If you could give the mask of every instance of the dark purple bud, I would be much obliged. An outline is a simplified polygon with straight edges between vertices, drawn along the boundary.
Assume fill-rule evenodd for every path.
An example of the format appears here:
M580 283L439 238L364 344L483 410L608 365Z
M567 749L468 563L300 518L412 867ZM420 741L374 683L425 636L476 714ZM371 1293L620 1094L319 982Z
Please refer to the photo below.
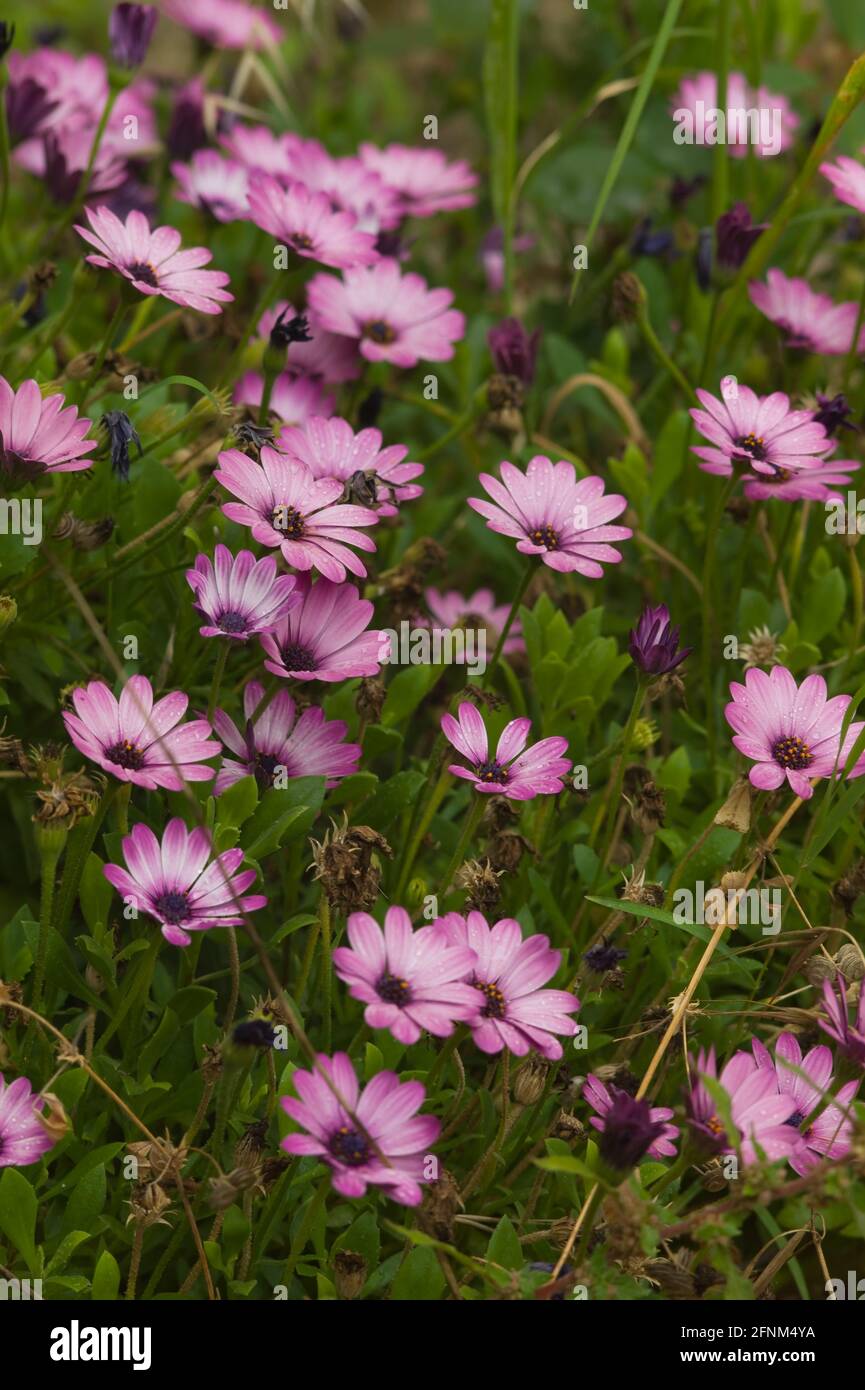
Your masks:
M49 132L43 139L45 159L44 181L50 195L55 202L62 204L71 203L75 197L83 171L70 163L58 137L54 132Z
M705 174L699 174L690 179L675 178L669 190L669 201L672 207L679 209L697 192L706 184L707 180Z
M721 269L738 270L744 262L753 244L767 228L769 224L754 224L751 219L751 215L746 203L738 202L719 218L716 225L716 246L717 262Z
M19 82L10 82L6 92L6 114L11 143L15 145L41 132L48 117L56 108L58 104L38 81L30 76Z
M833 437L841 430L851 430L858 433L858 427L850 422L848 417L853 414L845 395L839 393L831 399L817 391L817 400L819 408L814 414L814 420L823 426L828 436Z
M601 1158L608 1166L619 1173L627 1173L642 1159L654 1141L664 1132L665 1122L652 1119L651 1106L647 1101L637 1099L614 1087L610 1087L612 1103L604 1118L604 1128L598 1138L598 1147Z
M359 430L375 426L383 404L384 396L381 388L375 387L360 404L357 414L357 426Z
M236 1044L263 1048L272 1047L276 1039L276 1033L272 1025L265 1020L258 1018L237 1024L233 1030L232 1041Z
M109 438L112 472L123 481L128 481L130 466L129 446L133 443L137 446L140 456L143 452L141 440L128 415L118 409L103 413L99 424L104 428Z
M497 372L503 375L515 377L528 387L534 378L537 353L543 331L539 328L529 335L518 319L512 317L504 320L488 331L488 343Z
M115 6L109 19L109 41L113 60L123 68L132 69L139 67L146 57L158 16L154 6L131 3L120 3Z
M698 242L695 263L696 278L700 290L705 293L711 288L713 255L712 254L713 229L709 227L700 229L698 236Z
M647 675L658 676L673 670L691 654L692 648L678 649L679 629L671 626L669 611L665 605L645 607L635 629L629 632L629 651L634 664Z
M290 344L311 341L312 335L309 331L309 323L306 315L292 313L292 317L286 320L287 309L283 309L275 321L270 333L270 346L279 349L287 349Z
M208 145L208 138L204 122L204 87L200 78L192 80L177 93L171 116L166 142L169 153L175 160L186 161L198 150Z
M625 959L628 952L604 941L603 940L586 952L583 958L585 965L591 970L603 974L615 968L621 960Z
M652 231L652 218L646 217L639 223L631 243L631 251L634 256L653 257L662 257L669 256L674 250L674 239L672 231L668 229Z

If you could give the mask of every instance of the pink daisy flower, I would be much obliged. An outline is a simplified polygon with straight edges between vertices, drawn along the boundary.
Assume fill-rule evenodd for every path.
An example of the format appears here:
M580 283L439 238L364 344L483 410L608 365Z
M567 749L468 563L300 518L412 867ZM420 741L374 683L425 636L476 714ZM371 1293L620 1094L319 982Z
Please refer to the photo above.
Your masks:
M747 1052L739 1051L726 1063L718 1078L715 1051L712 1047L707 1055L701 1050L696 1065L698 1074L686 1097L686 1108L691 1126L709 1147L717 1152L734 1153L737 1146L734 1137L727 1134L715 1100L704 1083L703 1077L718 1081L729 1097L730 1111L744 1162L750 1165L758 1160L757 1147L771 1161L783 1158L790 1160L801 1143L798 1131L788 1123L797 1106L792 1095L779 1093L773 1070L758 1067L753 1057Z
M207 0L207 5L202 5L201 0L164 0L164 10L174 20L208 42L216 48L260 50L280 42L282 35L278 23L259 4L247 4L242 0Z
M605 1129L607 1116L614 1103L615 1096L620 1089L613 1086L609 1087L590 1073L582 1088L582 1096L597 1113L588 1122L602 1134ZM668 1123L673 1117L674 1111L667 1107L650 1107L650 1119L653 1124L663 1124L663 1130L653 1141L646 1151L647 1156L658 1160L664 1158L675 1156L675 1145L672 1141L676 1139L680 1132L678 1126Z
M83 173L88 168L94 132L87 128L46 132L42 144L42 167L39 171L54 202L69 203L74 199ZM128 162L118 154L112 152L104 141L98 151L86 183L86 198L90 200L115 190L127 180Z
M198 554L193 569L186 571L186 578L195 595L195 607L206 620L198 632L205 637L223 636L243 641L252 636L272 630L300 600L294 593L295 576L277 574L276 560L271 556L258 560L252 552L243 549L235 557L225 545L217 544L213 563L206 554Z
M447 289L429 289L425 280L414 273L402 275L397 260L383 258L375 265L347 270L341 279L322 274L316 275L307 287L307 301L314 318L330 331L358 341L360 353L370 361L388 361L400 367L414 367L419 360L446 361L454 356L453 343L464 336L465 320L462 313L450 308L454 295Z
M139 211L130 211L124 223L104 206L95 210L86 207L85 211L91 230L76 225L76 230L99 254L85 257L89 263L116 271L144 295L160 295L180 305L209 314L221 314L220 302L232 301L234 296L223 288L230 278L224 272L200 269L211 260L211 252L204 248L180 250L181 236L176 229L165 226L152 230L146 217Z
M377 675L380 669L381 632L367 629L373 614L373 603L359 597L357 589L350 583L336 584L322 577L313 583L309 574L297 575L294 596L298 605L286 612L277 626L261 638L267 671L284 678L332 682Z
M469 768L455 763L448 768L451 773L471 782L476 791L503 795L514 800L528 800L539 794L557 794L563 790L563 777L572 764L561 755L567 750L567 739L557 736L545 738L523 753L531 726L531 719L519 718L509 722L500 735L494 756L490 757L487 731L482 717L474 705L464 701L458 708L458 720L448 713L442 716L441 727L447 739L471 763Z
M838 486L850 487L852 476L863 466L859 460L830 460L819 461L817 467L795 473L780 470L772 477L744 475L743 486L745 496L752 500L775 498L785 501L814 500L823 502L838 499L843 496L834 489Z
M278 374L273 383L268 409L280 421L287 425L300 425L313 416L326 416L334 409L335 401L334 396L325 394L320 380L310 376L287 371ZM264 379L261 373L249 371L238 380L233 395L233 402L259 409L263 397Z
M704 471L729 477L735 468L769 476L819 468L822 456L832 452L834 443L810 410L790 410L790 400L784 393L775 392L766 397L759 397L748 387L739 385L735 396L720 401L702 389L695 392L704 409L692 409L690 413L698 430L711 443L711 447L697 446L692 450L702 461L700 466Z
M220 138L220 144L237 160L247 168L287 181L291 178L291 137L284 134L278 135L265 125L248 126L239 122Z
M312 417L302 427L284 429L277 442L280 449L305 464L316 478L336 479L344 486L354 480L358 473L365 475L365 486L374 492L376 513L382 517L398 515L398 505L421 496L424 489L411 481L424 472L422 463L404 462L408 451L407 445L392 445L382 448L382 433L376 428L366 428L355 434L348 422L338 417L327 419Z
M26 1077L20 1076L8 1083L0 1072L0 1167L15 1166L26 1167L36 1162L55 1144L38 1117L43 1098L33 1093L30 1081Z
M361 578L366 577L366 568L350 546L370 552L376 549L375 543L359 529L376 525L377 513L363 507L338 503L343 490L338 480L314 478L309 468L264 445L259 466L236 449L220 452L216 480L241 501L223 504L222 510L229 518L251 528L252 536L260 544L281 549L284 558L291 567L304 571L315 568L334 582L343 583L347 570Z
M363 1197L368 1185L382 1186L390 1198L410 1207L420 1204L429 1148L439 1135L440 1123L435 1117L416 1114L425 1099L425 1089L419 1081L402 1082L393 1071L379 1071L361 1091L349 1055L337 1052L332 1059L319 1053L316 1071L294 1070L291 1081L300 1099L282 1097L283 1110L307 1133L289 1133L280 1146L289 1153L320 1157L333 1170L333 1187L345 1197Z
M284 691L279 691L256 721L255 713L263 698L263 688L258 681L246 684L243 698L244 730L242 734L224 711L217 709L214 715L214 729L225 746L237 759L224 757L214 785L214 793L217 797L242 777L253 774L262 789L270 788L282 768L282 777L325 776L328 788L337 785L339 781L357 770L361 752L360 745L344 743L347 727L344 721L326 719L322 709L309 707L297 719L295 701Z
M359 151L361 162L400 195L405 214L417 217L426 217L445 210L455 210L471 206L475 203L478 177L464 160L449 162L441 151L431 147L411 147L393 143L382 149L370 143L363 143Z
M865 166L857 160L842 155L837 157L835 164L828 162L819 165L820 172L831 183L836 197L841 201L851 206L861 214L865 214Z
M166 826L161 843L151 829L143 823L137 824L121 843L126 868L110 862L103 867L105 877L127 902L158 921L165 941L182 948L191 944L190 932L241 925L245 913L265 907L268 900L264 895L242 896L257 878L253 868L236 874L245 854L240 846L223 852L211 861L212 841L210 830L200 826L190 831L180 818L172 818Z
M217 220L225 223L247 218L249 210L248 192L249 186L248 172L242 164L224 158L211 149L200 149L193 154L189 163L175 162L171 164L171 171L179 185L176 195L179 200L207 211Z
M203 781L213 777L213 769L202 764L220 751L220 744L210 738L210 723L201 719L179 724L188 707L188 697L181 692L171 692L154 704L151 682L141 674L128 678L118 701L102 680L95 680L71 693L76 713L66 712L63 716L69 737L82 754L118 779L151 789L159 787L181 791L185 781Z
M35 481L43 474L82 470L91 467L91 461L83 456L97 448L98 440L85 438L93 423L86 417L79 418L77 406L65 406L65 399L60 393L43 398L38 383L32 379L25 380L16 392L5 378L0 375L0 479L6 489L13 489Z
M727 86L727 108L724 132L729 153L736 158L745 158L750 146L758 157L772 157L793 145L796 130L800 122L785 96L771 92L764 87L752 89L741 72L729 72ZM717 138L709 113L717 107L717 78L714 72L704 71L683 80L671 103L671 109L675 116L682 111L691 112L697 143L707 143ZM741 114L756 109L762 116L755 132L749 123L743 127Z
M293 138L290 145L291 176L314 192L325 194L333 207L352 214L361 230L377 235L381 230L390 230L398 226L403 217L403 201L400 195L357 157L334 157L316 140Z
M826 1157L842 1159L850 1152L854 1124L849 1108L859 1086L856 1080L845 1083L823 1108L833 1079L833 1060L831 1050L825 1045L815 1046L803 1057L800 1045L793 1034L784 1032L777 1039L774 1062L766 1047L756 1037L752 1041L752 1050L758 1066L774 1073L778 1091L794 1098L795 1110L784 1123L800 1132L801 1146L788 1158L796 1173L805 1174ZM818 1108L821 1113L806 1123Z
M854 338L858 315L858 305L852 301L837 304L828 296L814 291L805 279L787 277L781 270L774 268L767 272L767 284L753 280L748 286L750 300L769 320L785 331L787 347L824 355L845 355L850 351ZM858 339L858 351L865 351L865 326Z
M465 916L450 912L432 923L453 945L467 948L476 955L476 962L466 977L477 994L477 1012L470 1023L476 1045L485 1053L498 1053L504 1048L515 1055L524 1056L533 1048L551 1062L562 1058L562 1047L555 1035L573 1036L578 1027L571 1015L581 1007L578 998L570 992L542 987L556 974L561 962L561 952L550 948L548 937L538 933L523 940L519 923L514 919L501 919L491 928L482 914L474 911Z
M308 316L309 341L293 342L287 352L286 368L303 376L316 378L327 384L337 384L356 379L361 373L361 361L354 342L348 338L327 332ZM278 319L289 322L301 312L286 301L278 301L274 307L264 313L257 327L258 337L268 340L272 330Z
M487 643L494 646L507 620L510 609L508 604L497 605L492 590L485 588L480 589L470 596L465 596L454 589L443 593L430 586L424 593L425 602L432 616L441 627L453 630L462 627L473 629L485 629L487 633ZM503 647L504 655L525 650L520 620L515 618ZM417 619L418 625L431 626L428 619L421 617Z
M798 687L789 669L778 664L768 673L755 667L746 671L744 685L731 681L732 702L725 707L725 717L734 731L733 745L756 764L749 772L749 781L760 789L775 790L786 780L796 795L807 800L812 794L810 779L832 776L836 765L841 775L851 749L865 722L850 723L839 753L840 730L852 696L841 694L828 700L825 679L816 673L809 676ZM850 778L865 773L865 761L851 768Z
M843 1057L865 1068L865 990L860 990L853 1023L849 1021L847 992L844 980L839 976L837 982L837 991L827 979L823 983L823 1005L827 1019L818 1019L819 1027L836 1042Z
M507 460L500 465L502 482L483 472L478 478L493 502L469 497L468 504L486 520L490 529L515 539L519 553L540 556L544 564L560 572L576 571L590 578L601 578L604 563L619 563L622 557L611 543L631 537L631 528L607 524L627 509L627 499L618 494L604 494L604 480L595 474L577 481L573 465L565 460L554 464L545 455L532 457L524 474Z
M355 218L350 213L333 210L330 199L323 193L312 192L302 183L292 183L286 188L269 176L262 176L251 184L249 194L249 217L255 224L284 243L299 257L313 260L338 269L369 265L378 259L374 238L370 233L358 230Z
M463 983L475 964L475 952L462 945L450 945L444 934L430 925L413 932L410 917L402 907L392 906L386 911L384 931L367 912L354 912L348 918L349 947L337 947L333 953L334 968L341 979L348 984L351 996L365 1003L364 1019L368 1027L388 1029L397 1040L405 1044L415 1043L423 1030L441 1038L452 1034L455 1022L469 1020L477 1010L477 995L469 984Z

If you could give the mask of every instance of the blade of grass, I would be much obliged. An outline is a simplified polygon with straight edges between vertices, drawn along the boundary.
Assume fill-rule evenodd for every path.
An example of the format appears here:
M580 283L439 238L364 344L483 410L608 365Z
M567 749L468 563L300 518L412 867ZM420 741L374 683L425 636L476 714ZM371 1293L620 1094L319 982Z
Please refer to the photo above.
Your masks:
M484 94L491 154L491 196L495 217L503 232L505 298L508 312L511 306L513 271L514 193L517 150L519 13L519 0L492 0L490 21L483 63Z

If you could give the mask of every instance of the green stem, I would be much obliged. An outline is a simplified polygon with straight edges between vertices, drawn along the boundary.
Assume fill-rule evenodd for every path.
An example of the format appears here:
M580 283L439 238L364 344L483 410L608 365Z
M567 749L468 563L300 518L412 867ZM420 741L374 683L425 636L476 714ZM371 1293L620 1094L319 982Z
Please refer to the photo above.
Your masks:
M326 1200L331 1181L328 1173L323 1179L309 1203L299 1228L292 1242L287 1260L282 1273L281 1283L288 1286L292 1280L297 1263L304 1249L313 1226Z
M100 376L104 363L112 342L125 315L128 307L126 301L121 297L107 330L93 366L90 372L78 394L78 399L81 404L87 401L91 389Z
M731 41L731 16L732 4L725 0L721 0L717 13L717 86L716 107L726 114ZM720 142L715 146L712 175L712 219L714 224L728 208L728 152L726 143Z
M330 906L326 895L323 891L320 898L319 913L321 948L321 984L324 1019L324 1051L330 1054L332 1031L332 978L331 955L331 927Z
M695 396L695 391L681 370L669 355L657 335L649 319L646 305L644 301L638 312L637 323L645 342L654 356L676 383L686 396Z
M849 387L849 381L859 356L858 348L862 327L865 320L865 277L861 289L858 311L855 328L851 344L845 363L843 381L843 392L847 394Z
M485 808L482 794L474 793L468 812L465 818L459 840L453 855L443 878L442 897L446 896L455 873L465 858L465 853L472 840Z
M65 832L53 831L44 832L36 831L40 838L41 874L41 896L39 932L35 965L32 1004L33 1011L39 1013L41 1009L47 962L47 956L55 889L56 869L65 841ZM61 842L55 844L54 836Z
M617 762L612 791L606 806L606 812L608 827L598 865L598 875L603 874L612 846L626 764L635 727L643 706L647 687L642 678L638 678L638 682L622 738L622 748Z
M718 532L728 498L736 482L733 478L726 486L720 488L716 494L706 531L703 575L702 581L702 669L706 708L706 726L708 746L708 757L710 772L714 766L715 746L715 718L712 671L715 607L713 594Z
M525 568L512 603L506 620L498 639L496 647L486 673L486 678L488 682L498 663L519 608L535 569L534 559L531 558Z
M207 713L207 721L212 724L223 677L227 661L229 643L231 639L227 638L221 644L218 654L209 699Z
M445 795L451 782L451 776L447 770L443 770L428 797L409 845L403 857L402 866L394 898L397 903L401 903L419 849L433 818Z

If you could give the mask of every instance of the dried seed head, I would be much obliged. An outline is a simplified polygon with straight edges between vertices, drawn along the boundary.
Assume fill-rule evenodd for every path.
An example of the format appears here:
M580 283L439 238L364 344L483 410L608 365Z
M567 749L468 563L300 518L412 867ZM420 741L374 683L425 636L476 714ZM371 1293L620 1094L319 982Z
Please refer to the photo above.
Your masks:
M499 882L502 872L493 869L488 858L481 862L474 860L466 861L457 872L455 879L456 886L466 892L466 909L477 911L488 917L495 909L501 896L501 886Z
M215 1211L225 1210L232 1205L240 1194L254 1188L259 1182L260 1175L257 1167L251 1168L243 1166L234 1169L229 1173L209 1180L208 1205Z
M310 840L313 852L314 877L320 881L332 910L342 915L361 910L368 911L374 904L379 894L382 870L377 855L393 856L393 851L383 836L369 826L348 826L348 815L344 815L342 826L333 821L321 842Z
M848 874L843 877L832 887L831 892L833 898L844 910L848 917L852 915L853 909L858 898L865 890L865 859L860 859L853 867Z
M363 1255L347 1250L337 1250L333 1257L334 1284L339 1298L349 1300L356 1298L361 1292L366 1281L368 1267L367 1262Z
M641 315L645 302L645 292L639 279L631 272L626 271L617 276L613 284L611 304L612 315L618 322L634 322Z
M171 1204L171 1200L164 1188L155 1182L135 1185L129 1202L130 1214L126 1224L134 1223L144 1228L160 1224L169 1224L163 1215Z
M176 1172L184 1164L188 1150L181 1148L176 1148L169 1139L156 1139L130 1142L126 1146L127 1151L136 1161L138 1178L141 1183L174 1181Z
M744 661L744 670L754 667L772 667L779 664L786 655L786 649L779 639L778 634L773 634L766 625L749 632L747 642L739 644L739 657Z
M540 1099L544 1091L550 1071L550 1064L535 1053L530 1055L517 1071L514 1079L513 1090L514 1099L521 1105L532 1105Z
M379 723L386 695L386 688L384 682L379 677L368 677L361 680L357 693L355 707L360 719L366 723Z
M834 962L825 956L817 954L809 958L804 968L804 974L809 983L820 989L825 980L833 981L838 973Z
M645 1275L656 1283L668 1298L673 1301L684 1300L692 1300L696 1298L694 1277L688 1269L669 1259L657 1259L649 1262L645 1268Z
M83 552L96 550L106 544L113 533L115 526L114 518L109 516L98 520L83 520L76 517L70 512L65 512L60 518L53 533L55 539L70 541L75 549Z
M741 777L734 783L726 800L716 813L713 824L734 830L742 834L749 833L751 818L751 792L748 777Z
M56 1095L50 1092L43 1092L41 1098L42 1102L47 1109L37 1109L34 1116L54 1144L58 1143L69 1132L71 1125L62 1103Z
M235 1163L241 1167L257 1167L260 1158L266 1146L268 1126L267 1120L260 1120L250 1124L235 1146L234 1153Z
M442 1169L439 1178L425 1186L421 1205L418 1211L419 1224L426 1233L446 1242L453 1241L455 1220L457 1213L463 1206L458 1186L454 1177L448 1170Z
M574 1143L583 1138L586 1133L585 1127L581 1121L567 1111L560 1110L553 1123L552 1132L555 1137L570 1143Z
M494 872L504 874L514 873L524 856L527 852L537 859L536 850L523 835L512 831L501 831L491 840L488 847L487 861Z

